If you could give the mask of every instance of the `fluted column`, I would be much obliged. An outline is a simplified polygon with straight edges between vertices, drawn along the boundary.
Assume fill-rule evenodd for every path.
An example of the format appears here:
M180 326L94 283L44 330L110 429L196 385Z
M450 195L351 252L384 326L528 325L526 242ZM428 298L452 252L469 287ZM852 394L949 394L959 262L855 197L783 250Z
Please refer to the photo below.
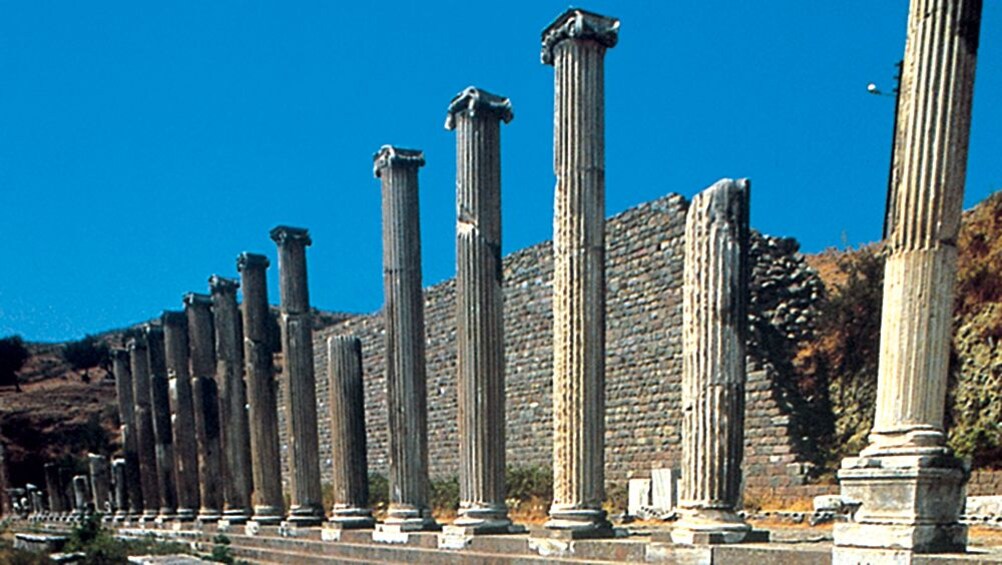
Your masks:
M124 458L114 458L111 463L112 484L113 492L113 503L115 508L114 521L121 521L125 519L127 515L128 499L127 490L126 465Z
M682 468L679 502L681 519L672 530L672 539L678 543L743 541L750 528L735 512L740 494L744 433L745 346L748 328L748 255L750 186L747 180L723 179L694 197L686 217L683 285Z
M312 338L312 318L310 310L305 252L311 241L307 229L282 226L271 229L270 236L278 244L281 309L281 332L286 375L285 400L290 455L290 479L291 497L287 521L298 526L316 526L322 522L324 515L320 480L318 428Z
M555 69L554 170L556 175L554 233L553 332L554 339L553 412L554 498L546 528L572 531L580 535L611 535L611 527L602 508L604 493L605 350L604 196L604 54L617 43L619 20L571 8L543 31L542 61Z
M332 481L334 498L331 513L330 522L344 528L360 528L371 527L374 522L368 503L368 474L366 444L366 430L364 416L364 391L362 367L361 341L356 336L331 336L327 341L333 472Z
M136 440L140 474L140 484L144 500L143 519L151 519L157 516L160 504L157 474L156 452L150 391L149 356L145 336L141 335L130 339L127 344L130 358L130 366L133 379L133 394L135 406Z
M155 446L158 494L160 503L159 516L160 520L171 520L177 515L177 491L170 406L170 388L167 370L163 327L158 324L147 324L144 329L148 350L150 381L150 398Z
M212 300L212 311L215 330L216 376L219 386L219 400L224 464L223 516L232 524L244 523L251 514L251 492L252 486L246 391L243 376L243 338L240 316L236 300L236 292L239 287L238 281L214 275L209 278Z
M835 533L835 544L906 548L921 552L964 549L967 531L958 523L966 474L946 445L943 417L946 399L958 233L964 192L976 57L981 23L982 0L911 0L902 70L894 159L893 192L889 200L876 413L868 445L857 458L846 459L839 474L843 495L861 501L854 524L840 524ZM902 506L900 495L911 501Z
M505 500L505 395L501 234L501 185L500 122L511 122L513 116L510 100L470 86L454 98L449 107L445 128L456 131L457 250L456 301L458 417L460 457L459 481L460 491L459 515L454 524L474 533L508 532L511 525Z
M273 369L272 341L269 332L271 317L268 303L266 273L269 263L266 256L244 252L238 257L237 267L241 274L241 283L243 291L242 316L244 356L246 376L251 462L253 485L252 497L253 511L252 519L259 524L278 524L284 512L284 502L282 497L276 386Z
M99 454L88 453L88 468L92 490L92 502L96 512L107 515L111 514L110 510L112 506L111 493L111 479L108 458Z
M223 473L218 384L215 379L216 362L215 355L215 337L211 310L212 300L208 294L188 293L183 297L188 325L192 395L194 410L195 431L197 440L200 499L201 503L197 519L203 522L213 522L221 517L222 503Z
M120 420L125 467L128 503L128 517L139 518L143 512L143 502L137 441L133 382L128 351L121 349L113 349L111 353L113 374L115 378Z
M436 527L428 503L427 402L421 257L418 193L418 169L425 163L422 151L383 146L374 157L374 175L381 180L383 239L385 343L388 414L389 472L390 500L385 525L402 530L418 530Z
M189 350L187 317L183 312L167 311L162 315L167 373L169 384L172 432L174 443L174 466L177 490L177 507L176 516L179 521L193 521L200 506L198 460L193 399L189 367Z
M45 463L43 467L46 486L46 492L49 500L50 512L55 515L63 515L67 510L60 483L59 466L55 463Z

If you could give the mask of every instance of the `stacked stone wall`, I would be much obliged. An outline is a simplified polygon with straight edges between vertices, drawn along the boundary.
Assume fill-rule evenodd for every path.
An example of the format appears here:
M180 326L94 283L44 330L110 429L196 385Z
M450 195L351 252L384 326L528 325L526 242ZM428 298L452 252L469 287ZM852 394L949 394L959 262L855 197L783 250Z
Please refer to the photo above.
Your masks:
M634 207L607 220L607 267L606 480L620 484L629 476L647 473L652 466L678 466L680 456L681 290L686 199L674 194ZM552 454L552 246L548 241L512 253L504 259L507 459L511 466L550 466ZM754 340L749 351L750 374L747 388L745 470L747 484L802 485L807 468L797 436L789 393L771 355L757 350ZM454 292L454 279L425 289L430 474L434 478L458 474ZM325 482L330 480L331 439L329 414L326 340L329 335L357 334L362 340L369 472L385 474L388 466L384 332L381 312L350 317L314 333L320 439L321 470ZM809 313L802 299L815 287L800 280L811 276L792 243L754 234L752 260L780 261L781 266L764 269L768 276L753 276L752 316L777 334L788 334L789 312ZM766 280L771 291L761 300L755 287Z

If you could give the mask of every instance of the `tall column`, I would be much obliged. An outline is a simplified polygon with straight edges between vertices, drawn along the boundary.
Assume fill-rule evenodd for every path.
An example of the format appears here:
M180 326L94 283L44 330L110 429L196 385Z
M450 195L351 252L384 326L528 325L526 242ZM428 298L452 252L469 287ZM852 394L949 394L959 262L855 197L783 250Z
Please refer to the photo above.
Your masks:
M46 492L48 497L50 508L50 512L54 515L61 515L67 511L60 483L59 466L55 463L45 463L43 467L46 486Z
M900 89L900 112L896 134L894 185L887 234L876 414L868 445L857 458L844 459L839 475L843 496L861 502L853 522L837 525L834 542L840 546L891 547L923 552L963 550L966 545L966 528L959 523L966 471L946 446L943 420L949 360L957 240L965 180L976 56L981 20L982 0L911 0Z
M3 443L0 441L0 518L5 518L12 515L12 508L10 504L8 493L8 489L10 489L9 477L6 459L6 449Z
M364 391L362 367L361 341L356 336L331 336L327 341L333 472L332 479L334 500L331 512L330 522L344 528L370 528L374 522L368 503L368 474L364 412Z
M135 407L132 377L128 350L120 349L111 350L113 374L115 378L120 420L125 468L128 503L128 517L139 518L143 511L143 495L140 480L140 472L136 430Z
M374 157L374 175L381 180L383 237L384 297L386 374L388 395L388 424L390 500L385 525L399 530L419 530L437 528L428 504L427 402L424 328L418 188L418 170L425 162L422 151L383 146Z
M88 467L93 496L92 501L96 512L107 515L111 514L110 510L112 505L111 496L111 479L109 466L107 457L99 454L88 453Z
M311 241L307 229L282 226L271 229L270 236L278 244L280 285L282 343L287 379L285 389L285 404L290 454L290 478L291 497L287 521L298 526L315 526L322 523L324 515L320 478L316 396L312 339L312 317L310 309L305 252Z
M242 323L244 334L244 348L253 488L252 494L253 514L252 519L259 524L278 524L284 512L284 503L282 495L276 385L273 369L273 355L269 330L271 318L268 302L266 272L269 262L266 256L244 252L238 257L237 264L243 290Z
M251 494L252 486L247 398L243 376L243 335L240 316L236 301L237 281L214 275L209 280L212 298L212 310L215 329L216 373L219 384L222 438L225 462L224 499L224 516L231 524L244 523L251 515Z
M158 324L147 324L144 329L148 349L150 382L150 396L155 447L159 507L159 520L169 520L175 518L177 510L177 492L170 406L170 388L167 370L163 327Z
M72 484L74 499L74 512L79 519L91 513L91 503L92 497L88 481L87 476L83 475L77 475L72 478Z
M222 459L218 385L214 377L216 368L214 327L211 310L212 300L208 294L188 293L183 297L188 325L192 395L194 410L195 431L197 439L200 498L201 504L197 518L200 522L213 522L221 517L223 472Z
M605 536L613 533L602 508L604 496L605 340L604 206L604 54L617 43L619 20L571 8L555 20L542 34L542 62L555 68L554 169L557 179L555 188L553 314L554 353L553 398L554 499L546 527L581 536Z
M124 457L112 459L111 466L113 494L113 504L115 508L114 521L120 521L126 519L128 503L126 470L125 472L126 465Z
M457 252L456 299L458 413L460 459L460 508L454 525L473 533L508 533L511 525L505 500L505 396L501 230L501 186L500 121L507 123L514 119L509 99L470 86L450 101L446 129L456 130Z
M160 504L157 474L155 439L153 427L153 417L150 396L149 354L144 334L128 340L127 347L130 357L130 365L133 378L133 395L135 406L136 440L140 474L140 483L144 502L143 519L152 519L157 516Z
M164 332L164 343L170 399L172 434L174 442L174 465L177 489L177 507L176 516L179 521L193 521L200 505L199 481L193 398L189 368L189 351L187 318L183 312L175 311L165 311L161 319Z
M687 214L685 232L685 256L683 280L682 469L679 503L681 519L672 530L670 538L677 543L730 543L742 541L751 529L735 511L740 494L744 433L745 346L748 328L748 284L749 206L750 186L747 180L723 179L694 197Z

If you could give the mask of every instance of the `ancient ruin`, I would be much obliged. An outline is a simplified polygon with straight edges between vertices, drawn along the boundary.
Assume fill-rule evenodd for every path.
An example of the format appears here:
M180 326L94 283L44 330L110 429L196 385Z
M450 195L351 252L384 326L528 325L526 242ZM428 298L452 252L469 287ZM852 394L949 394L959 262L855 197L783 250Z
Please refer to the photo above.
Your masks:
M148 349L150 381L150 402L153 414L153 430L155 441L156 473L160 506L158 517L161 521L174 519L177 508L177 492L170 406L170 388L166 360L164 332L160 324L148 324L143 328Z
M198 450L196 441L194 408L189 366L189 347L187 318L184 312L176 311L165 311L161 319L164 331L166 365L169 384L172 431L174 443L174 466L177 484L177 503L176 516L179 521L190 521L195 519L200 506L200 496L198 466Z

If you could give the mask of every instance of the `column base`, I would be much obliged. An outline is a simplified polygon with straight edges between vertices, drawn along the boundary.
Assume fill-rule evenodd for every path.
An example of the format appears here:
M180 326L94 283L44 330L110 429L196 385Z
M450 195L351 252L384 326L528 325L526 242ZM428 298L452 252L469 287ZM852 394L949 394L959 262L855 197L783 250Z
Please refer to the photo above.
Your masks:
M505 504L481 504L473 504L461 505L457 519L450 525L444 527L443 532L447 534L458 535L503 534L524 532L525 528L521 526L514 526L508 516L508 510Z
M194 521L196 517L196 513L193 509L179 508L176 514L175 520L179 522L189 522Z
M375 521L371 514L371 510L367 508L337 508L332 510L331 515L328 521L328 527L335 529L368 529L375 527Z
M901 455L896 453L888 455L866 456L844 459L838 477L841 487L841 497L856 509L847 523L836 524L833 532L834 544L839 547L903 550L918 553L961 552L966 550L967 529L959 520L965 501L965 484L969 474L964 463L951 455Z
M242 525L246 523L250 518L250 511L246 509L232 509L230 510L224 510L222 517L221 522L225 521L227 526Z
M549 512L550 519L540 528L532 528L532 537L554 538L571 540L576 539L594 539L615 537L615 530L607 519L605 510L590 508L585 508L577 506L563 506L553 505Z
M680 509L681 518L669 532L658 532L653 542L668 542L686 545L710 545L768 541L769 535L766 531L755 530L732 510L710 509Z
M311 527L320 526L324 520L324 513L322 508L310 506L293 506L290 510L284 522L293 527Z
M216 510L212 509L202 509L197 516L196 520L201 523L214 523L218 521L221 517L220 513Z

